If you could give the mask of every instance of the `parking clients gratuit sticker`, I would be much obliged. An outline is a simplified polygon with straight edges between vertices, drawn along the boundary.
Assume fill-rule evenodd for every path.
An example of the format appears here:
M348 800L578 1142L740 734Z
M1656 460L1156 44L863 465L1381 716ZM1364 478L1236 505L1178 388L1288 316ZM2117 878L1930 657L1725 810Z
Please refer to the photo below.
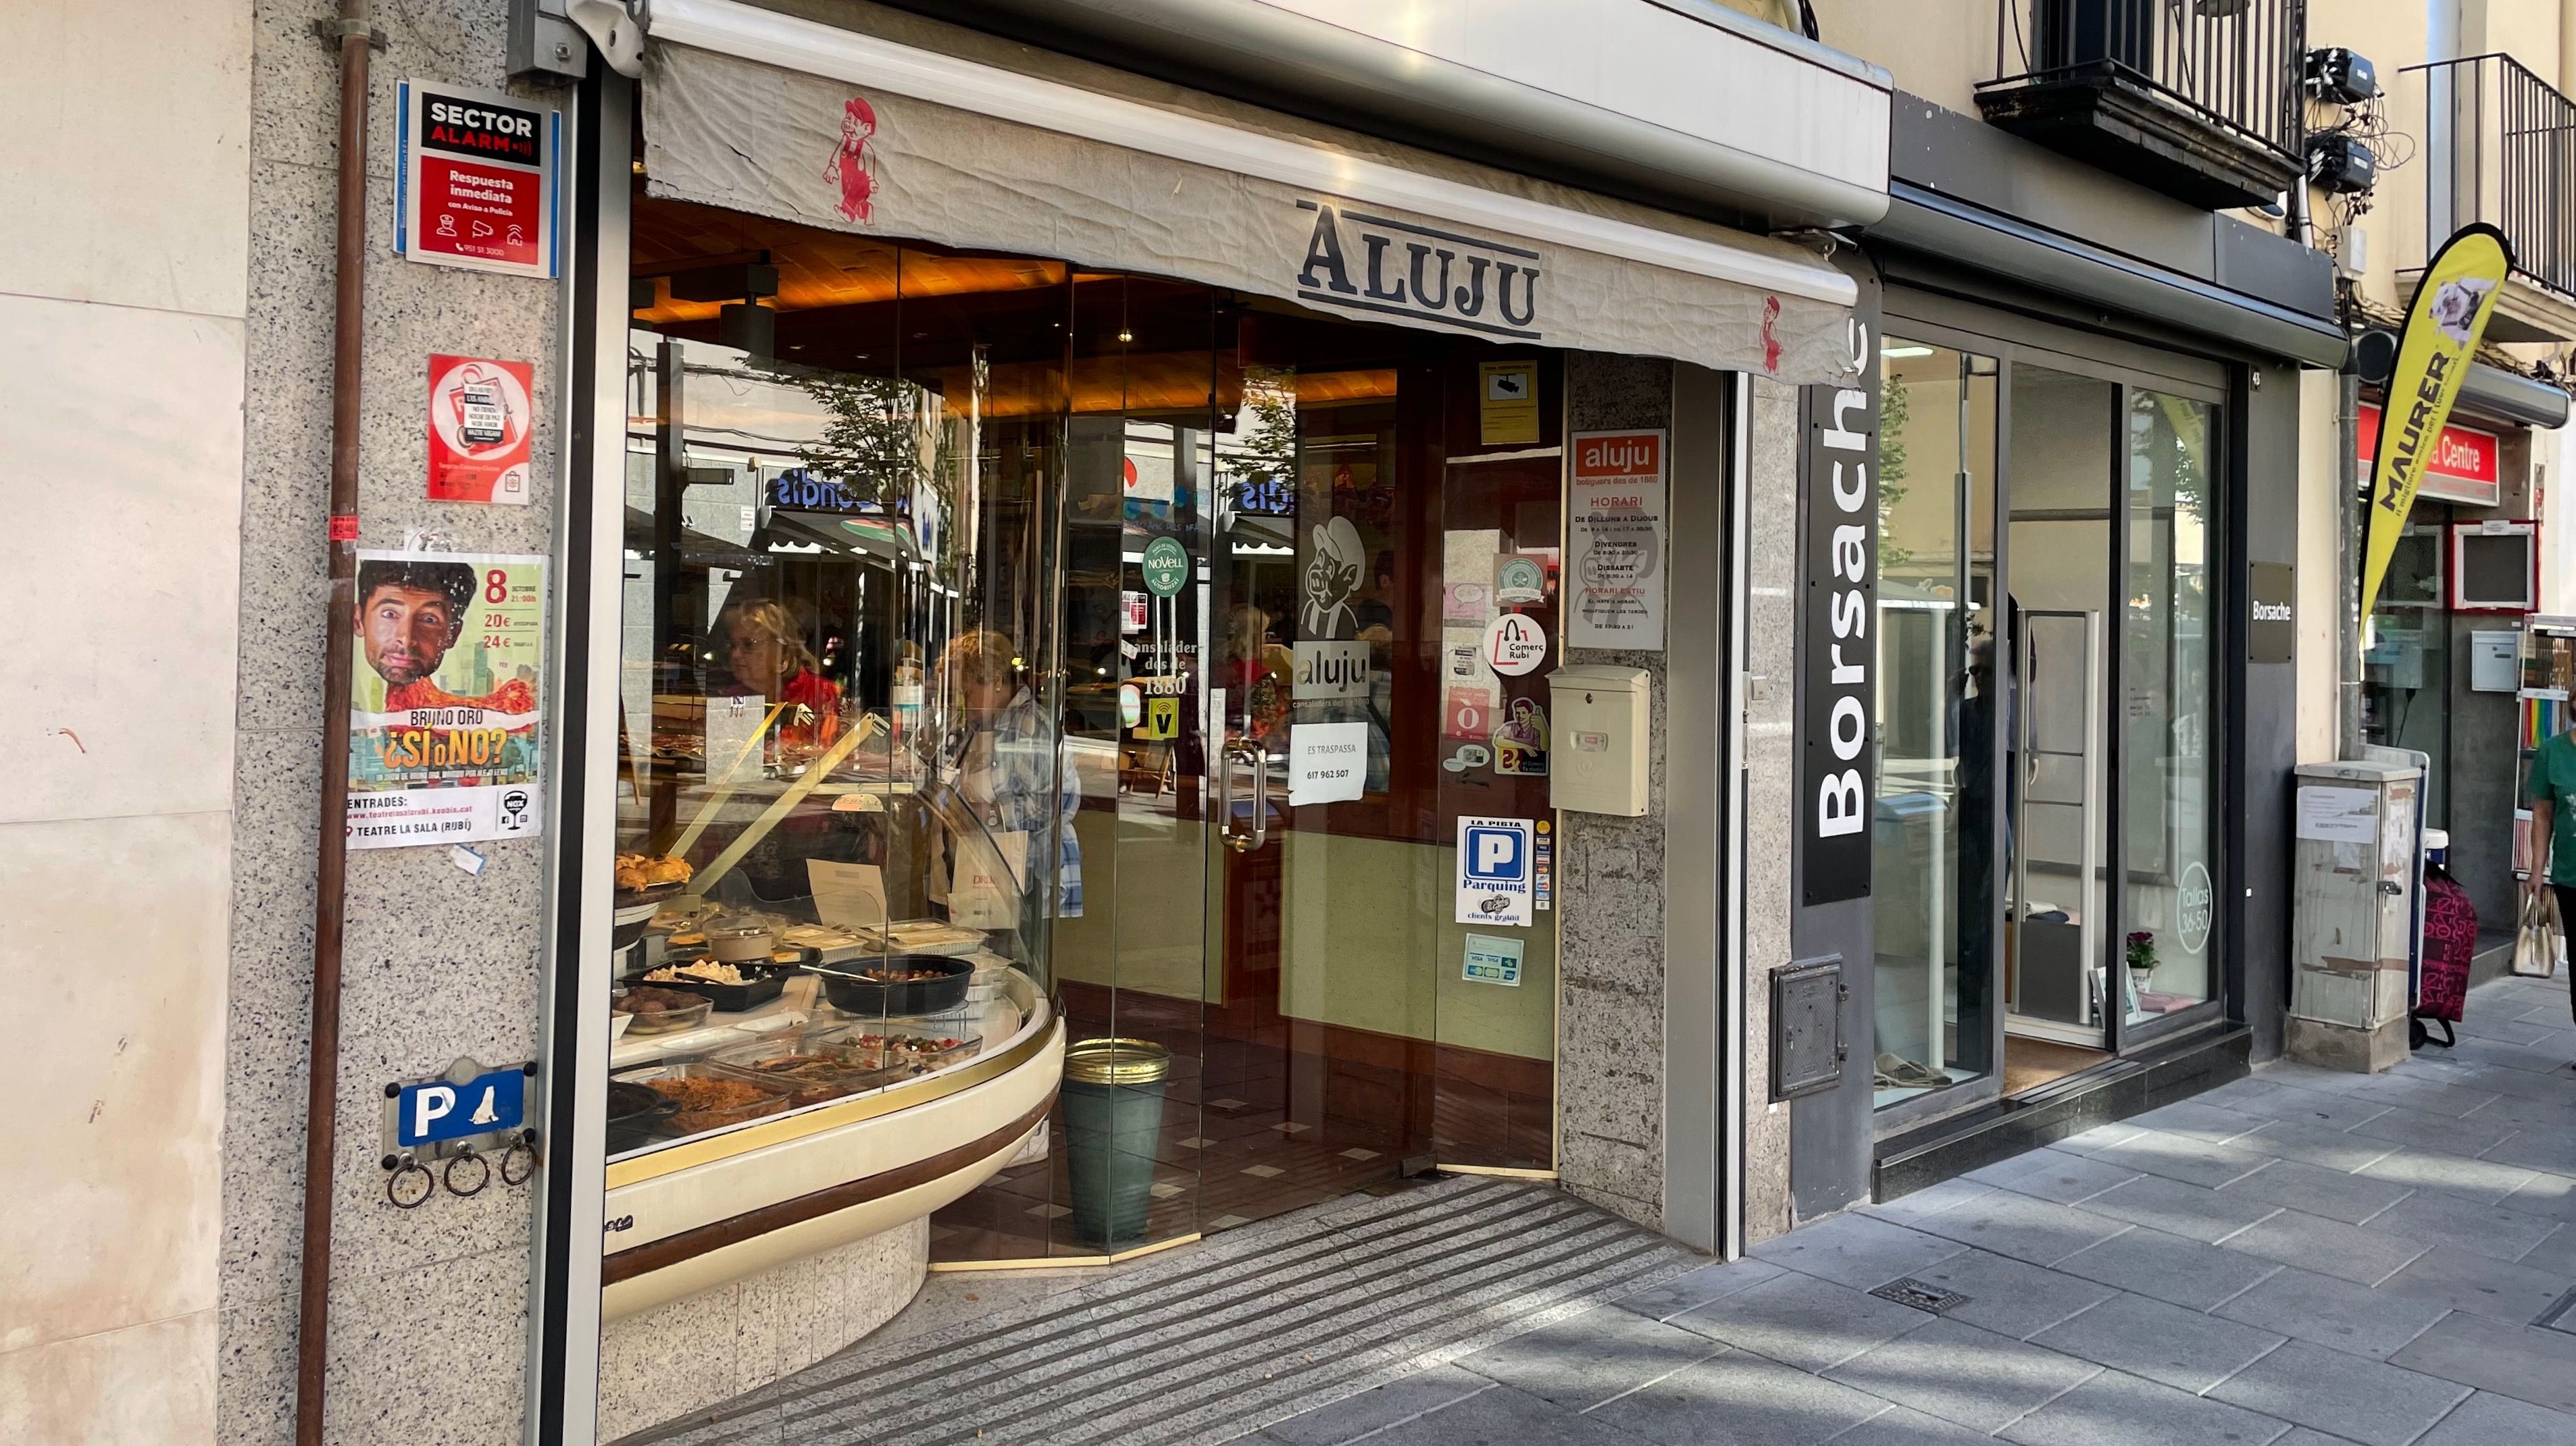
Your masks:
M557 275L558 156L562 114L507 95L407 80L400 87L395 241L397 252L415 261L546 278Z
M1533 876L1532 819L1465 817L1458 819L1456 922L1524 926L1532 922Z
M524 362L433 354L429 360L427 497L431 500L526 505L531 499L532 365Z

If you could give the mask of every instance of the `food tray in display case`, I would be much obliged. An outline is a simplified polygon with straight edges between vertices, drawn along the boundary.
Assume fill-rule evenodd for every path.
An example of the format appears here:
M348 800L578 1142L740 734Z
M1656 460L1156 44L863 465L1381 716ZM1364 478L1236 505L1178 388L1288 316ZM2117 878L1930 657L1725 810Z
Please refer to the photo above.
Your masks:
M859 938L871 953L887 955L932 955L946 957L961 957L978 952L986 944L987 934L938 920L911 920L857 931Z
M664 1127L667 1134L682 1136L704 1133L782 1112L791 1107L793 1091L782 1085L703 1060L689 1060L633 1069L612 1075L612 1085L623 1083L639 1084L676 1102L677 1108Z
M961 1062L980 1051L980 1040L926 1032L914 1032L872 1023L850 1024L810 1032L805 1047L814 1052L851 1063L854 1067L893 1069L907 1074L927 1072Z
M741 1013L781 996L786 980L796 971L793 967L758 964L725 964L702 960L664 966L636 981L652 988L683 991L709 998L716 1010L729 1013Z
M709 1056L714 1063L791 1089L795 1108L883 1087L908 1076L908 1065L859 1064L853 1051L810 1045L808 1036L734 1046Z
M713 1010L713 1001L704 996L656 985L633 987L612 997L612 1009L632 1017L626 1033L639 1037L679 1032L702 1024Z
M606 1150L612 1155L633 1151L656 1138L679 1109L678 1101L639 1082L611 1081L607 1095Z

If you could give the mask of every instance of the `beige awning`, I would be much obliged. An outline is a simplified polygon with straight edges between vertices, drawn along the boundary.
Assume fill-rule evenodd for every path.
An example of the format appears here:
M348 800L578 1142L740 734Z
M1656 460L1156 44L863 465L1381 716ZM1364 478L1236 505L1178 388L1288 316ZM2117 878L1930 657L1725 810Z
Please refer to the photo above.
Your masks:
M1283 299L1349 317L1578 350L1660 356L1808 384L1849 376L1850 279L1801 248L1604 199L1581 207L1459 178L1474 169L1441 160L1417 170L1292 135L1272 135L781 16L728 52L656 40L647 51L643 111L650 193L853 233L1047 257L1086 267L1172 277Z

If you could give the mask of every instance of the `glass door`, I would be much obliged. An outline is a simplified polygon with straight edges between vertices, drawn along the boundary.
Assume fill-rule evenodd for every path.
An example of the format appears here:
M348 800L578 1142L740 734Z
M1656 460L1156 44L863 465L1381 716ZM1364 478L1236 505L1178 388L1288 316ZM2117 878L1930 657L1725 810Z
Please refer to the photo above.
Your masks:
M1211 813L1208 994L1201 1150L1204 1228L1220 1229L1436 1165L1539 1169L1553 1166L1554 914L1519 925L1467 926L1455 921L1459 820L1493 816L1527 821L1533 849L1548 849L1546 668L1498 670L1483 658L1488 627L1509 613L1554 640L1562 523L1555 359L1246 307L1221 328L1214 452L1223 501L1209 556ZM1476 396L1499 369L1520 402L1505 427Z
M2100 933L2102 802L2099 790L2101 741L2099 612L2050 609L2021 613L2017 687L2022 703L2014 745L2019 764L2009 916L2014 922L2007 993L2013 1029L2034 1036L2088 1044L2102 1039L2104 967Z
M2115 441L2120 388L2113 382L2016 361L2010 371L2006 634L2009 646L2006 920L2003 993L2007 1006L2007 1093L2089 1066L2110 1044L2105 1011L2111 970L2105 893L2110 860L2105 618L2113 599Z

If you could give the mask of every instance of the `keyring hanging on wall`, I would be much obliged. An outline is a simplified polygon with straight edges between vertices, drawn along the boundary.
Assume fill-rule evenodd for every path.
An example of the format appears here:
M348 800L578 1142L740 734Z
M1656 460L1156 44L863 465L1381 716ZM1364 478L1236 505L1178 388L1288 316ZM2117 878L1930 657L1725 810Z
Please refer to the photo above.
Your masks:
M528 1129L517 1135L502 1156L499 1173L504 1184L513 1187L526 1183L532 1176L538 1164L535 1146L536 1130Z
M492 1177L492 1167L479 1153L469 1150L452 1157L443 1169L442 1176L448 1190L459 1197L471 1197L487 1187ZM469 1188L458 1184L458 1167L471 1165L473 1182Z
M396 1208L406 1210L414 1209L425 1203L436 1191L437 1181L425 1167L410 1158L404 1158L392 1165L386 1187L387 1200ZM407 1183L416 1175L418 1183Z

